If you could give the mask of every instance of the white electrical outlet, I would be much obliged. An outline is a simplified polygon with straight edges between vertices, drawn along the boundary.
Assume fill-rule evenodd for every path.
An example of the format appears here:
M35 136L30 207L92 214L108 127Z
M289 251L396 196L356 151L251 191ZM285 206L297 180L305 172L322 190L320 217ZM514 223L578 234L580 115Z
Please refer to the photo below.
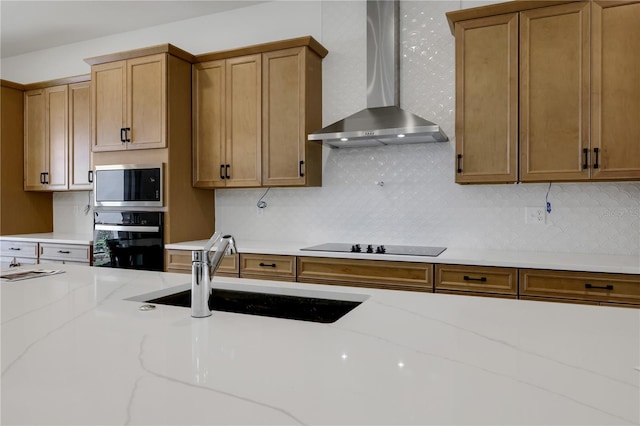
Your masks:
M546 224L546 213L544 207L525 207L525 224Z

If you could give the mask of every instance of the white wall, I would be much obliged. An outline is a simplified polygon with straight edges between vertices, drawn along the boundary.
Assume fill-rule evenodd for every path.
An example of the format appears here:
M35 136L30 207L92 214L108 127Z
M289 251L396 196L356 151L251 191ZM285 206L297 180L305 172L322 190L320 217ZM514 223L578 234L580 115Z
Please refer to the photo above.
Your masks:
M446 143L375 148L332 150L325 148L324 179L322 188L271 189L265 198L269 206L259 214L255 204L265 190L216 190L217 228L241 239L275 239L316 243L333 241L436 245L481 248L640 255L640 182L553 184L549 194L552 210L545 225L525 225L524 219L525 206L544 206L548 184L492 185L455 185L454 180L454 40L446 23L445 12L478 3L455 1L401 1L401 103L403 107L441 125L452 141ZM226 13L77 44L7 59L2 64L3 78L24 83L88 72L79 59L104 53L169 42L194 54L309 34L321 41L330 53L324 61L323 113L325 125L365 107L366 101L365 38L365 5L363 1L293 1L269 3ZM80 196L76 196L66 207L84 204ZM54 215L64 203L55 198ZM384 186L375 185L375 181L385 181Z

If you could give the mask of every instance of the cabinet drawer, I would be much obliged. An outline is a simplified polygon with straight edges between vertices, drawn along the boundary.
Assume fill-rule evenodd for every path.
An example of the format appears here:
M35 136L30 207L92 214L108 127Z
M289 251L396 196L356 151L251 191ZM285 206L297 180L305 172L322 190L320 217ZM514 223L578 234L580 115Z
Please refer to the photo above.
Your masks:
M66 260L85 263L89 263L91 259L91 246L85 245L51 244L53 243L40 243L40 259L59 260Z
M582 300L601 302L616 302L634 304L640 304L640 275L615 274L582 272L522 269L519 276L521 296L543 297Z
M188 250L165 249L165 270L168 272L173 272L191 274L192 270L192 252ZM238 277L239 273L238 264L238 254L228 255L224 257L216 274L218 276L227 276Z
M3 268L9 268L11 264L15 263L19 266L26 265L33 265L38 263L38 258L31 258L11 256L0 256L0 263Z
M517 269L511 268L469 266L439 264L435 267L436 272L435 279L435 291L450 290L511 295L517 295Z
M253 276L258 276L266 278L280 278L292 281L295 281L296 273L296 260L295 256L277 255L251 254L240 254L240 277L245 278L250 278Z
M38 258L38 242L12 241L2 240L0 243L0 255L5 256L13 256L25 258Z
M409 290L433 292L433 265L424 263L349 259L341 259L314 257L298 257L298 282L346 285L403 290Z

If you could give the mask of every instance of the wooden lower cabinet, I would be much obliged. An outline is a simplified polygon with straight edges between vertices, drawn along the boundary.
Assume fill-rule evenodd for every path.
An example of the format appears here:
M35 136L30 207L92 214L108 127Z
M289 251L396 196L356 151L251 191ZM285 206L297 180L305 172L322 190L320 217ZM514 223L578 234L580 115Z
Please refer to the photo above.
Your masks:
M297 257L298 282L355 286L388 289L433 292L433 264L372 260L342 259L315 257Z
M169 272L191 274L192 270L192 252L188 250L165 249L165 272ZM229 255L224 257L220 266L215 275L217 276L239 278L239 273L238 262L239 254Z
M296 282L296 256L276 255L254 254L240 254L240 277L245 278L264 279L271 280Z
M517 297L518 292L517 277L517 269L509 268L456 265L438 264L435 268L435 292L442 293L446 292L450 293L459 292L466 294L479 294L488 296L492 295L501 296L510 296Z
M634 305L640 305L640 275L636 275L601 273L546 270L521 269L519 273L520 298L562 299L564 301L583 301L599 303L616 303Z

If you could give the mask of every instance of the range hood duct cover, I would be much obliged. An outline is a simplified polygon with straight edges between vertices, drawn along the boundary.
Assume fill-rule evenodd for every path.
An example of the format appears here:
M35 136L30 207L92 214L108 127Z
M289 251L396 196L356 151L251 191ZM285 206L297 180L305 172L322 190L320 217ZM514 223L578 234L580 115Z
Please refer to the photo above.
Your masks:
M367 109L358 112L309 135L308 140L321 141L332 147L358 147L447 141L448 137L438 125L404 110L399 107L399 58L398 51L399 29L398 21L399 5L397 0L367 0Z

